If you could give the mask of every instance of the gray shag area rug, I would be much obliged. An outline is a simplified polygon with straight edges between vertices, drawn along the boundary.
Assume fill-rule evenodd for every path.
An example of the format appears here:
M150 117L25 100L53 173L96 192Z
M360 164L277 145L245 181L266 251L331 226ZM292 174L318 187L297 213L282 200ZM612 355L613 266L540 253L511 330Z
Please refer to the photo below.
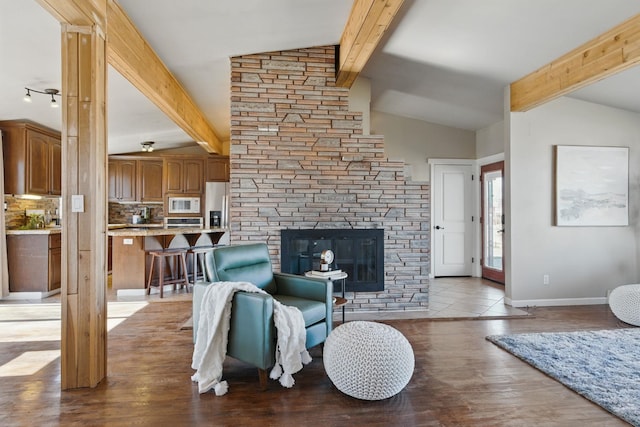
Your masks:
M485 338L528 363L594 403L635 426L640 426L640 328L556 333L533 333L509 335L494 335Z

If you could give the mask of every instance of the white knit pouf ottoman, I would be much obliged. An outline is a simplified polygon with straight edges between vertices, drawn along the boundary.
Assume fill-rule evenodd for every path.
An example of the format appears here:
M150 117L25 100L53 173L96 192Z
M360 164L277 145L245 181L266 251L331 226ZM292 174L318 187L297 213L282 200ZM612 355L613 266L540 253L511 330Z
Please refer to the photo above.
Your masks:
M626 323L636 326L640 326L640 284L631 284L629 285L623 285L615 288L609 295L609 305L611 310L617 318Z
M379 400L388 398L397 394L407 385L412 375L414 367L414 354L411 346L407 339L397 330L390 326L380 323L361 321L353 321L341 325L334 329L327 338L324 346L323 357L325 369L330 379L338 390L350 396L365 400Z

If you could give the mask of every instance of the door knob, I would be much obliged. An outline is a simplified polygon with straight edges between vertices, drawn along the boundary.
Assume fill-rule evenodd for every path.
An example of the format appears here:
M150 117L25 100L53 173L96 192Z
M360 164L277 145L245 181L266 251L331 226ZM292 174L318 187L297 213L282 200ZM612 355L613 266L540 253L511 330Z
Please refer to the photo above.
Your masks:
M444 227L441 227L437 225L438 226L433 227L437 230L444 229Z

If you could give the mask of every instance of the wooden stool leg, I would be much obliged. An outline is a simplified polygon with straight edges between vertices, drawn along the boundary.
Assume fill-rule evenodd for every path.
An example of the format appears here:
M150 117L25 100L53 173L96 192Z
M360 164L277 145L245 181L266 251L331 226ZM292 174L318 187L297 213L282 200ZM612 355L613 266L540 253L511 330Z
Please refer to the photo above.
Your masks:
M159 256L159 282L160 294L160 298L163 298L164 278L164 256Z
M188 273L185 253L181 253L180 256L182 267L184 282L184 286L186 289L188 294L189 290L189 286ZM195 279L194 282L195 284Z
M156 258L154 254L151 254L151 263L150 268L149 275L146 286L146 295L150 295L151 284L153 276L155 260Z

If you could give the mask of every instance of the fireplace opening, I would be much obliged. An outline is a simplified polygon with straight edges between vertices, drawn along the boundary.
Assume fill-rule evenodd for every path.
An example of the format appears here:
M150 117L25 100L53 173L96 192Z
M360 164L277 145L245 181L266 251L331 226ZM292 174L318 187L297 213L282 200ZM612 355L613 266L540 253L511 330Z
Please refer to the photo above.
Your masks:
M348 274L345 284L345 290L349 292L371 292L384 290L384 229L287 229L281 231L281 268L282 272L302 275L306 272L312 270L320 270L320 255L323 250L329 249L333 251L335 255L334 261L330 268L339 269ZM334 285L334 291L341 291L341 281L336 281Z

